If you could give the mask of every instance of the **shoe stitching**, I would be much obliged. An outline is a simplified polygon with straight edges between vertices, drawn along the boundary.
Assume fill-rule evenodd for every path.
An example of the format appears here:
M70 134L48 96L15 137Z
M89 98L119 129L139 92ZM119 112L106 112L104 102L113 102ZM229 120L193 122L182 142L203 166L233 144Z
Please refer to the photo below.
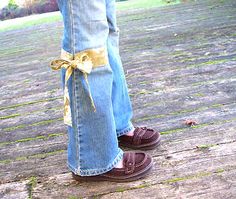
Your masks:
M142 138L145 133L146 132L142 130L144 129L137 127L138 130L134 132L133 139L133 144L136 145L140 145L141 143Z
M129 154L128 152L128 157L126 162L125 163L125 174L130 174L134 172L135 170L135 154L137 153L130 152Z

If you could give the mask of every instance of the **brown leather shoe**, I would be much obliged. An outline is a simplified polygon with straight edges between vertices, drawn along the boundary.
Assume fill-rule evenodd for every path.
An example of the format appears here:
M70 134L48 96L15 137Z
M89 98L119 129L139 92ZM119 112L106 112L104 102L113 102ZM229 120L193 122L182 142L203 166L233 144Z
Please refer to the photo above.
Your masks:
M137 180L145 176L151 169L153 165L153 161L150 155L147 154L143 152L125 152L123 156L123 163L124 167L122 168L114 168L106 173L94 176L81 176L77 175L72 172L72 176L75 180L80 181L106 181L123 182L127 182Z
M123 136L118 137L119 144L122 146L128 147L130 148L144 150L153 149L159 145L160 143L161 138L160 133L146 127L135 127L134 134L133 136L121 135Z

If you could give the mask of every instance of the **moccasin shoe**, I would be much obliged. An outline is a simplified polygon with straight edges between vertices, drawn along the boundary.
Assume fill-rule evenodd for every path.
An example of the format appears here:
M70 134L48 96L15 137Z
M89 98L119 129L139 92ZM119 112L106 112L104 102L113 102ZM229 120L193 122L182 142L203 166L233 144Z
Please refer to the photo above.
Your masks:
M135 127L134 134L133 136L121 135L123 136L118 137L119 144L122 146L127 147L134 149L138 149L143 150L153 149L159 145L160 143L161 138L160 133L152 129L145 127Z
M123 182L127 182L137 180L144 177L151 169L153 165L153 161L151 156L143 152L124 152L123 159L123 168L114 168L106 173L94 176L81 176L77 175L72 172L72 176L75 180L80 181L104 181Z

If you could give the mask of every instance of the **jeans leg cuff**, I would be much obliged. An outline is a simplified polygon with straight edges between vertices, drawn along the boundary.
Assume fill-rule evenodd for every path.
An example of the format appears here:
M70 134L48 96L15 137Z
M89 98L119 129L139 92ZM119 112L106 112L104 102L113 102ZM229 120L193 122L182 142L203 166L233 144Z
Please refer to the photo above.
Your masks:
M134 129L134 127L132 123L130 121L128 125L128 126L122 130L117 132L117 137L121 136L128 133L130 131Z
M119 151L118 154L111 164L106 167L107 168L97 169L89 169L85 170L81 169L77 169L72 166L67 162L67 165L69 169L70 170L74 173L81 176L90 176L99 175L107 172L114 168L114 167L123 157L124 152L119 147Z

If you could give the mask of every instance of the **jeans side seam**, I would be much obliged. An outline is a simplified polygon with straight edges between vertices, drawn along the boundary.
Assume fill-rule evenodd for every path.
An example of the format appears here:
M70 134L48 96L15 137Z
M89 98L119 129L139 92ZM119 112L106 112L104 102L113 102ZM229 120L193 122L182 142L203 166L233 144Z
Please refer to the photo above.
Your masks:
M73 73L73 82L74 88L73 92L74 96L74 103L75 127L75 131L76 147L76 158L78 162L77 169L80 170L80 161L81 163L80 156L80 152L79 135L78 118L78 113L77 96L76 91L78 90L77 85L76 70L74 70ZM75 34L74 13L72 0L69 0L69 4L70 8L71 11L69 15L70 15L71 27L71 44L70 42L72 54L74 60L75 50Z
M74 112L73 110L74 120L74 124L72 123L73 124L73 128L75 133L75 137L76 149L76 159L78 159L78 144L77 133L76 133L78 129L77 124L77 116L76 105L77 107L76 102L76 100L73 100L73 108ZM75 99L75 94L76 96L75 92L76 88L75 81L75 72L73 72L73 79L72 83L73 87L73 91L72 95L73 94L72 98Z
M77 153L77 158L78 162L77 169L79 172L81 164L80 151L81 151L80 146L80 142L79 144L80 140L79 136L80 130L78 125L79 119L79 113L78 106L78 102L77 100L79 99L77 94L76 91L78 91L78 87L76 75L77 75L77 71L75 69L74 72L74 80L75 88L74 92L75 96L74 100L75 104L75 110L76 126L76 130L75 132L77 136L76 137Z
M73 56L74 59L75 49L75 40L74 25L74 19L73 14L74 16L73 7L72 0L69 0L69 4L71 12L70 13L71 28L71 42L70 44Z

